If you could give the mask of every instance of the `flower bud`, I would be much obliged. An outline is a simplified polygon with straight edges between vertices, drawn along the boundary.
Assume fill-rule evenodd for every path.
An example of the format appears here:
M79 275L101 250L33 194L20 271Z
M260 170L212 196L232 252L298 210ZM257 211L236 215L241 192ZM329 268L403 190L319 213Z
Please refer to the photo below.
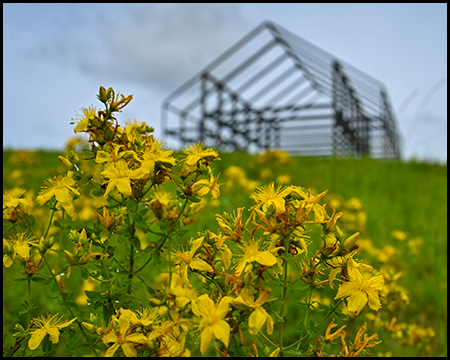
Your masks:
M100 86L98 98L101 102L106 103L111 97L112 88L111 87L106 90L103 86Z
M52 237L48 239L46 239L42 236L40 240L39 239L38 249L41 254L45 254L45 252L51 248L55 243L54 237Z
M80 233L80 237L79 238L80 242L84 245L87 243L87 235L86 230L84 227Z
M357 239L361 233L357 232L356 233L352 235L345 240L343 244L343 248L345 252L346 251L350 252L358 248L358 247L356 244Z
M84 322L82 322L82 326L90 333L95 334L96 332L96 327L94 325Z
M66 259L70 265L76 265L76 260L73 254L66 250L64 250L64 254Z
M62 156L57 157L59 158L59 159L66 169L71 170L73 166L73 165L69 160Z

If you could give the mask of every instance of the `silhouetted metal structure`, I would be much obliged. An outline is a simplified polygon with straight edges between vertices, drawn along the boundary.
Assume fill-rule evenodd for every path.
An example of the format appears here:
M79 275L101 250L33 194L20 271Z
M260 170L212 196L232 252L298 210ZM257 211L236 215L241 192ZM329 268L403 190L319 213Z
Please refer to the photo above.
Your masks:
M350 65L344 63L285 29L271 22L264 22L164 100L162 112L162 126L164 136L177 138L182 146L200 140L209 146L229 150L252 150L276 148L302 155L335 155L354 156L367 155L380 158L398 158L400 154L399 138L393 113L391 109L388 96L383 84Z

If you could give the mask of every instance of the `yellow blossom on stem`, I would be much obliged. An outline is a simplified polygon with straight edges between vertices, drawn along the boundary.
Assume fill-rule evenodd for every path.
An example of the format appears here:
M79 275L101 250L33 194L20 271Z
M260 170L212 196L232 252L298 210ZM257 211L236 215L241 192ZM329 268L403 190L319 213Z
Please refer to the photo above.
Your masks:
M39 205L43 205L48 202L51 198L55 197L58 202L63 208L72 218L72 220L75 220L77 216L75 209L73 205L73 194L80 195L79 191L76 187L76 181L72 178L73 172L69 171L65 176L60 175L46 181L46 185L43 186L36 200Z
M253 335L257 335L260 330L267 320L267 332L270 336L273 332L273 328L274 322L271 316L267 312L262 305L266 302L269 295L271 291L266 291L261 294L255 302L254 300L254 296L248 288L243 288L240 292L238 297L231 300L231 304L235 306L245 305L246 306L255 309L249 317L248 324L248 328L249 332Z
M186 284L189 284L188 275L188 268L193 269L210 272L214 272L214 269L207 263L198 256L200 255L195 255L196 251L201 247L203 243L204 237L200 237L194 241L190 244L191 250L189 251L176 251L174 254L177 258L181 260L180 264L180 268L181 276L183 280Z
M7 269L12 265L15 258L18 257L22 261L27 261L30 257L30 245L37 245L37 242L34 237L31 237L25 233L16 233L8 239L3 239L3 264Z
M198 144L194 144L188 145L188 149L182 149L181 151L186 155L187 155L183 162L183 165L181 175L186 176L197 169L197 163L201 160L205 160L208 162L215 160L219 160L219 154L210 148L206 148L200 141Z
M138 159L141 163L140 171L142 176L152 175L155 169L156 164L162 165L167 167L171 167L175 166L176 162L175 158L173 156L174 150L166 150L165 148L166 144L151 137L149 138L153 140L148 141L148 145L144 149L141 155L143 160Z
M270 184L261 186L257 188L255 192L250 196L256 203L255 208L263 207L262 208L265 213L272 205L275 211L274 215L275 217L280 214L286 212L285 205L285 197L290 194L290 188L283 188L282 186L278 186L276 190L272 181Z
M137 357L137 352L134 346L139 344L143 344L147 342L148 338L144 335L140 333L132 333L131 323L131 319L132 315L126 312L121 314L118 320L118 324L117 329L111 329L111 331L105 335L104 335L102 339L105 345L113 343L107 350L104 357L112 357L117 350L117 349L121 348L124 353L126 357Z
M230 336L230 325L224 320L229 310L229 304L230 300L227 296L222 298L217 305L214 302L206 293L198 298L198 314L195 314L200 318L199 323L199 329L201 332L201 345L200 350L203 356L215 338L219 340L227 347L228 347Z
M106 198L110 192L115 188L121 193L126 196L132 196L131 179L138 179L140 176L138 171L134 170L130 170L125 160L121 159L116 162L105 165L105 170L100 173L105 177L105 178L110 180L102 182L108 184L104 197Z
M42 316L38 318L33 319L34 325L35 330L31 330L31 337L28 343L29 350L35 350L39 346L46 335L48 334L50 341L54 344L58 343L60 333L60 329L67 327L73 323L77 318L59 324L59 323L63 316L57 318L58 314L54 315L55 316L47 315L47 317Z
M218 182L218 177L214 177L211 173L210 179L201 179L194 183L192 187L193 190L198 196L203 197L210 192L211 192L211 198L212 200L216 200L220 195L219 187L220 185L216 183Z
M31 210L33 204L31 200L27 198L24 198L25 190L18 188L12 188L14 189L4 190L3 197L3 210L4 214L3 217L6 218L10 215L12 215L12 211L16 211L19 210L25 214L29 214Z
M72 118L73 121L77 120L79 121L74 130L75 133L85 131L89 124L89 121L94 119L97 112L96 108L92 106L88 108L82 107L81 109L81 113L76 112L76 117Z
M381 307L381 303L379 299L379 293L383 290L384 280L383 275L379 274L374 276L365 268L361 264L357 264L353 259L350 259L347 264L348 278L349 281L345 281L341 284L335 299L338 299L344 297L349 297L348 302L348 308L349 312L357 316L368 302L370 308L377 311Z
M254 241L250 240L247 244L239 245L244 252L244 254L241 259L236 266L235 272L237 276L240 276L244 270L247 263L250 263L254 261L264 266L272 266L276 264L277 260L275 256L268 250L264 251L259 251L259 241Z

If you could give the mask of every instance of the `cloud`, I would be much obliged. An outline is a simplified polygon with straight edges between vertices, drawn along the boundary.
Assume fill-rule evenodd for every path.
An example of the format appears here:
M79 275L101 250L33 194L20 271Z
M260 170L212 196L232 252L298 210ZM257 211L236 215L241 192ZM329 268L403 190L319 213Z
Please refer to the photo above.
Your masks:
M70 67L75 66L88 76L108 76L120 81L139 83L141 85L156 87L168 94L201 70L253 28L255 24L244 15L240 4L233 3L225 4L185 4L162 3L158 4L131 4L114 5L108 8L103 5L67 6L63 8L44 9L40 28L47 36L38 38L26 53L26 57L51 59L61 66ZM63 11L66 16L60 16Z
M97 50L93 53L92 44L88 44L88 51L84 51L82 46L76 46L79 50L74 54L79 67L87 74L107 74L119 80L134 82L147 86L154 86L167 93L172 91L193 76L248 32L255 25L248 22L242 13L239 4L147 4L124 7L119 13L121 17L106 16L99 25Z

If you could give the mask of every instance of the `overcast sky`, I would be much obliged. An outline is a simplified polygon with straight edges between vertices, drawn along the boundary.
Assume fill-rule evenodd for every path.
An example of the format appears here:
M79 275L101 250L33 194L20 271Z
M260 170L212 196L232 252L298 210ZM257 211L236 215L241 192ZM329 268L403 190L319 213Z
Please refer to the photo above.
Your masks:
M163 99L262 22L268 20L280 25L297 35L381 81L386 87L398 120L404 158L411 159L447 161L447 4L264 4L3 4L3 148L62 149L67 139L74 135L70 120L82 106L101 105L95 97L100 85L113 88L123 94L134 94L134 99L118 119L137 119L155 127L155 134L160 137L161 105Z

